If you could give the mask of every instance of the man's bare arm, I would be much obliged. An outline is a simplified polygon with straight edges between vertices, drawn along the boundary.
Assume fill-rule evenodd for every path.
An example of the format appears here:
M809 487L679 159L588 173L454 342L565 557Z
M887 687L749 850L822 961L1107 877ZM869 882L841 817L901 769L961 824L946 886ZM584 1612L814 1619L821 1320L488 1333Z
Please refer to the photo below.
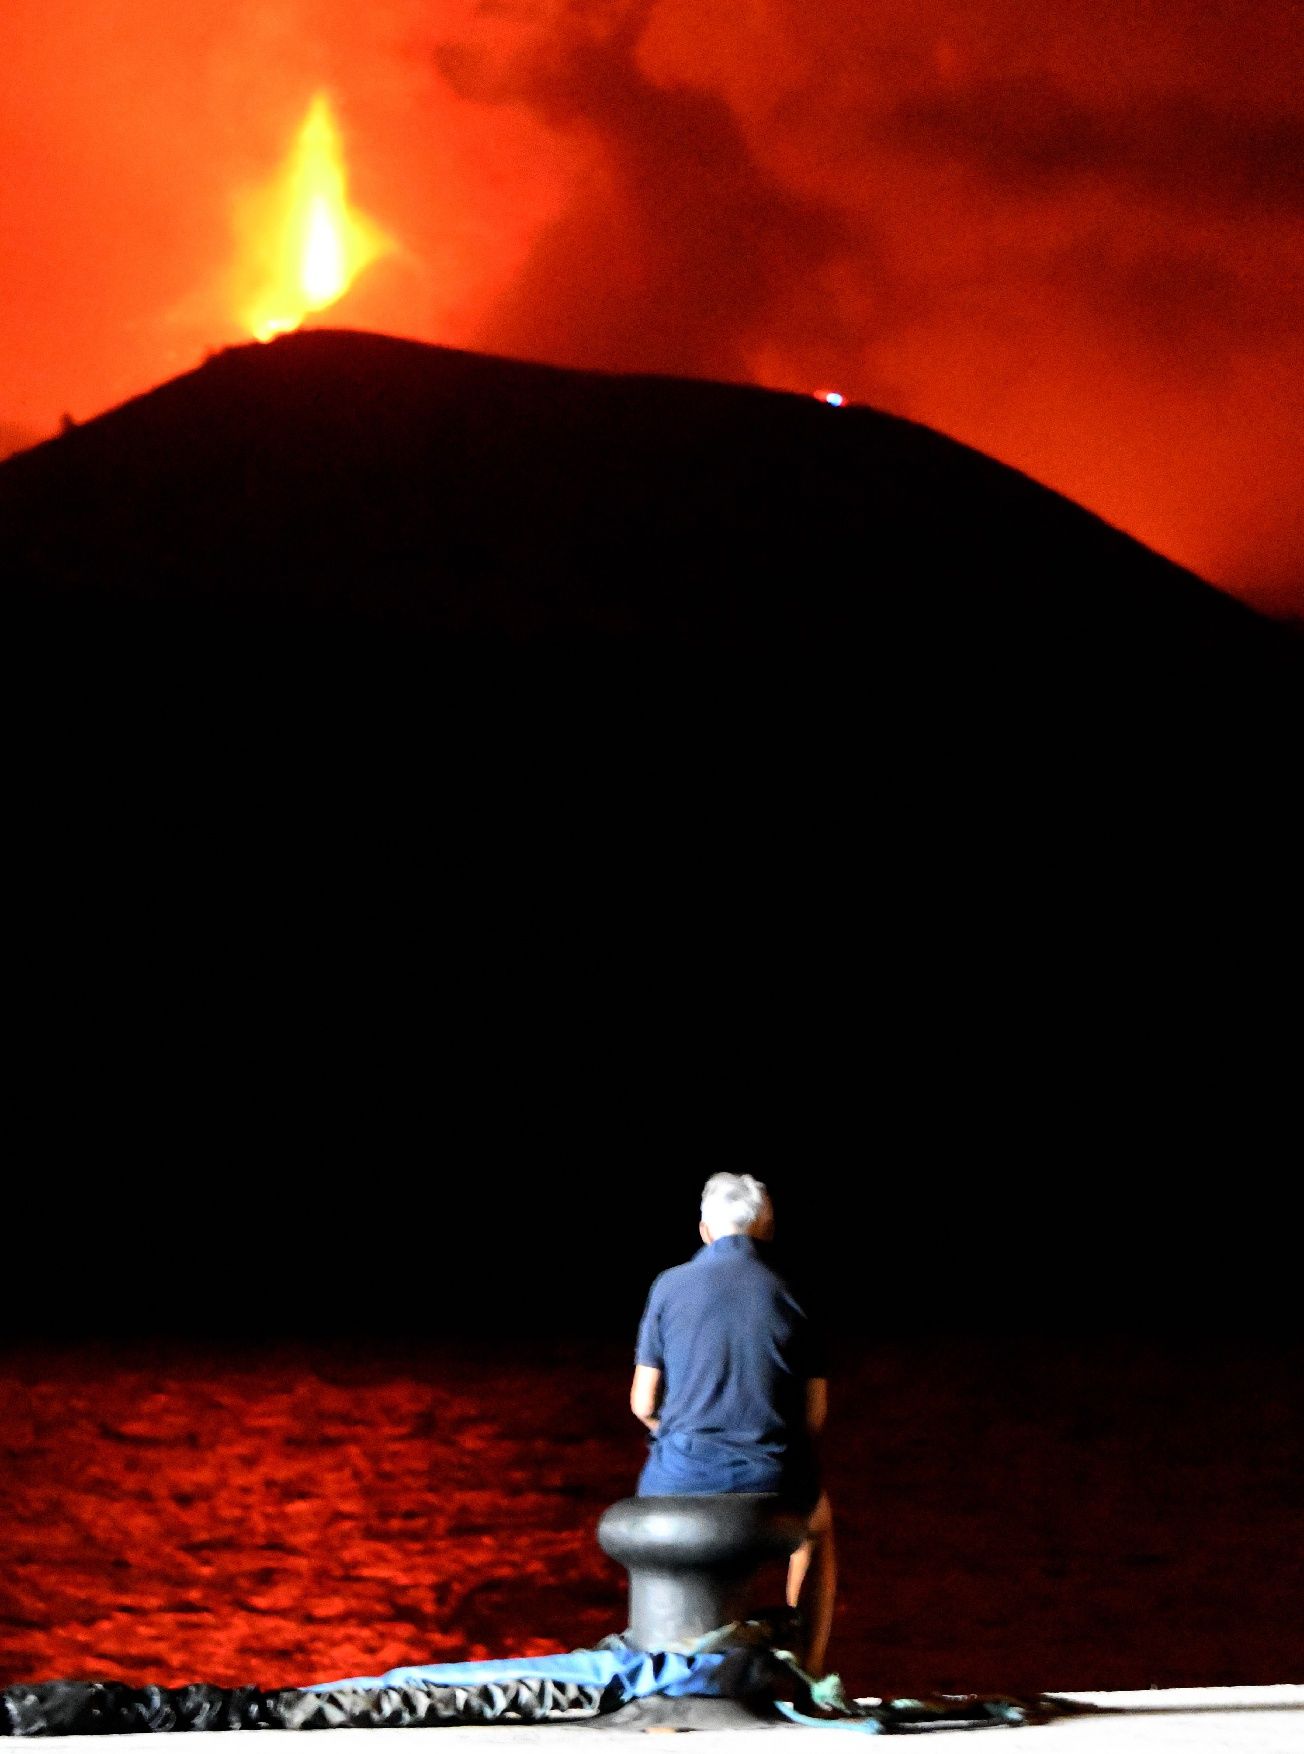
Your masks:
M806 1389L805 1416L807 1429L811 1437L818 1437L822 1431L827 1416L828 1394L827 1379L816 1378L807 1380Z
M660 1425L657 1414L662 1384L662 1372L659 1368L645 1365L636 1365L630 1395L631 1412L654 1434Z

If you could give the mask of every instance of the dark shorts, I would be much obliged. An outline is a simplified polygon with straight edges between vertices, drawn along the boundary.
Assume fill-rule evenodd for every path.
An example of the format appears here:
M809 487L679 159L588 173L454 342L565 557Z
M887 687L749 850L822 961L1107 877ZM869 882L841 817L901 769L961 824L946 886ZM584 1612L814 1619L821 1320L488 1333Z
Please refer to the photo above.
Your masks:
M706 1439L688 1435L674 1434L653 1439L637 1485L637 1496L653 1496L746 1493L775 1493L788 1508L809 1516L822 1493L814 1463L802 1465L790 1459L778 1461L773 1457L723 1448Z

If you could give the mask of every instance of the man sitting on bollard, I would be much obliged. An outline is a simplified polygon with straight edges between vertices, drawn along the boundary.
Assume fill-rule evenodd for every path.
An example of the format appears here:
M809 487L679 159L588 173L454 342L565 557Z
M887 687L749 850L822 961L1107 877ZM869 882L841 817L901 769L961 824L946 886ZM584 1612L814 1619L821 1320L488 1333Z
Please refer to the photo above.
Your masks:
M808 1540L790 1557L787 1586L788 1605L799 1609L805 1632L804 1666L817 1676L823 1672L837 1582L831 1506L820 1482L816 1441L826 1416L827 1384L823 1359L805 1312L763 1254L774 1227L773 1208L764 1184L749 1175L719 1173L709 1178L702 1193L700 1233L704 1245L690 1261L660 1274L651 1288L640 1326L630 1404L653 1437L637 1489L639 1495L770 1493L807 1518Z

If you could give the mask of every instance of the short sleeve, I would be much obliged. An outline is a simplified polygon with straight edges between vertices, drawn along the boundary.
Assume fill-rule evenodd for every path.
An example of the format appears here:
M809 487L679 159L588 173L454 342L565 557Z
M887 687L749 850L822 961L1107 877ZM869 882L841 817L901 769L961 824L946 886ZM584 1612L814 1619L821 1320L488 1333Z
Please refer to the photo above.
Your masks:
M636 1364L664 1370L664 1356L661 1320L660 1279L653 1283L639 1327L636 1348Z

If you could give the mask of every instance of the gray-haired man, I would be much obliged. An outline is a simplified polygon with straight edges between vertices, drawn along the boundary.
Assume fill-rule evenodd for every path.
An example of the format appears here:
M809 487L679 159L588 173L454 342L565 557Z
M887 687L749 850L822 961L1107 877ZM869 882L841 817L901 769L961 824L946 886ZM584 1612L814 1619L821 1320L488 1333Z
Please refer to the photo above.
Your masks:
M823 1354L804 1310L765 1258L764 1246L773 1234L774 1214L765 1185L749 1175L713 1174L703 1189L699 1231L704 1245L690 1261L660 1274L651 1288L639 1332L630 1408L652 1434L650 1452L638 1484L639 1495L774 1492L808 1517L808 1539L789 1561L788 1604L800 1609L806 1632L805 1664L813 1673L823 1672L837 1578L832 1513L819 1476L817 1441L827 1413L827 1381Z

